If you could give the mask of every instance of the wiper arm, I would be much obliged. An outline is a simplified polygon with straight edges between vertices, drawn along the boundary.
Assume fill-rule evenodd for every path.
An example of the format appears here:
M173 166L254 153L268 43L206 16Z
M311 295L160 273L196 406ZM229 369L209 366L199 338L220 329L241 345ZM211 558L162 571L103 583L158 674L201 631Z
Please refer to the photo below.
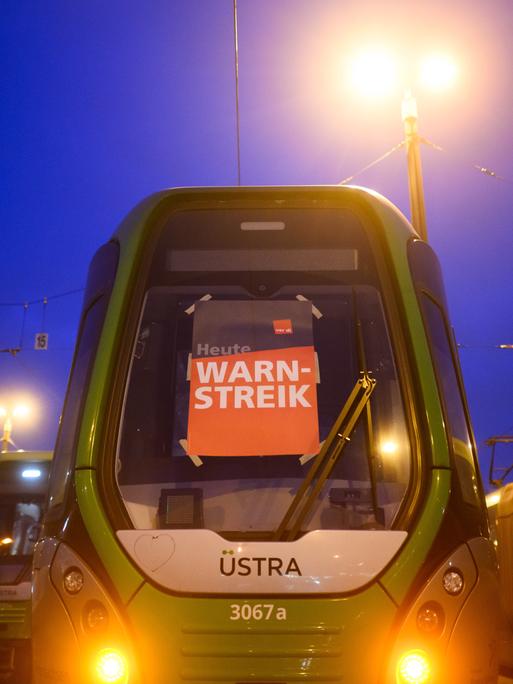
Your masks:
M368 402L365 408L366 415L365 420L366 426L367 456L373 513L376 520L380 519L380 512L378 504L378 499L376 477L376 461L375 448L373 434L373 423L371 406ZM362 323L358 311L358 299L355 287L352 290L353 308L356 336L356 345L360 370L368 368L366 358Z
M300 527L337 462L342 451L348 442L356 424L366 405L376 385L376 380L370 377L367 372L362 372L335 422L320 451L297 492L273 537L274 541L291 541L296 537Z

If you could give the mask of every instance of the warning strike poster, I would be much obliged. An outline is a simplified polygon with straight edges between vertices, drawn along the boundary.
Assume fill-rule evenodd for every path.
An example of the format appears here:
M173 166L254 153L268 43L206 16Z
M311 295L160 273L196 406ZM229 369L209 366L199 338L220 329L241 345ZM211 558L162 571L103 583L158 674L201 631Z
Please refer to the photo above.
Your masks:
M190 396L187 448L190 454L209 456L245 456L316 453L319 449L315 355L313 344L311 303L304 301L210 301L196 301L194 316L192 354L190 370Z

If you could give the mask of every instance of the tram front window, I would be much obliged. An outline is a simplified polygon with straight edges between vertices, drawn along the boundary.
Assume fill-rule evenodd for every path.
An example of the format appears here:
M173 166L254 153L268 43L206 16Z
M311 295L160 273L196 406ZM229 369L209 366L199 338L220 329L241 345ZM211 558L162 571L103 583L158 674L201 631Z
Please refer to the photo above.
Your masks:
M392 527L409 482L411 454L404 408L378 282L371 256L361 231L352 224L344 231L336 231L336 215L328 223L317 222L318 233L325 229L332 242L325 251L293 248L285 252L272 249L273 236L259 236L259 251L251 248L256 237L243 235L239 243L224 251L217 249L214 263L210 251L177 249L175 232L169 231L167 248L157 252L134 345L122 419L116 469L118 486L135 528L209 528L228 538L272 539L362 372L371 373L377 386L351 433L350 439L301 523L300 534L319 529L386 529ZM296 227L296 236L301 233L302 220L284 222Z

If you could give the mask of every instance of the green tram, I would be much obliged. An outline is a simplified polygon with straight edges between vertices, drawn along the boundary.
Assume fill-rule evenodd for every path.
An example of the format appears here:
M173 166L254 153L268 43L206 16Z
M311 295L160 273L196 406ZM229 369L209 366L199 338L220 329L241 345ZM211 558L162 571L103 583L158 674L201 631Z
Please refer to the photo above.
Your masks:
M492 537L497 553L499 572L500 600L503 611L503 619L501 635L499 642L499 669L506 674L513 677L513 483L509 482L490 492L486 497ZM489 483L497 485L497 481Z
M497 679L497 638L500 622L496 565L470 423L437 258L395 207L374 192L354 187L172 189L151 196L136 208L94 258L90 268L76 350L56 448L42 538L34 556L33 642L35 683L101 684L290 684L303 681L339 684L490 684Z
M48 478L52 453L40 451L0 452L0 682L7 684L29 684L31 673L31 641L31 565L34 546L41 528L42 513L47 491Z

